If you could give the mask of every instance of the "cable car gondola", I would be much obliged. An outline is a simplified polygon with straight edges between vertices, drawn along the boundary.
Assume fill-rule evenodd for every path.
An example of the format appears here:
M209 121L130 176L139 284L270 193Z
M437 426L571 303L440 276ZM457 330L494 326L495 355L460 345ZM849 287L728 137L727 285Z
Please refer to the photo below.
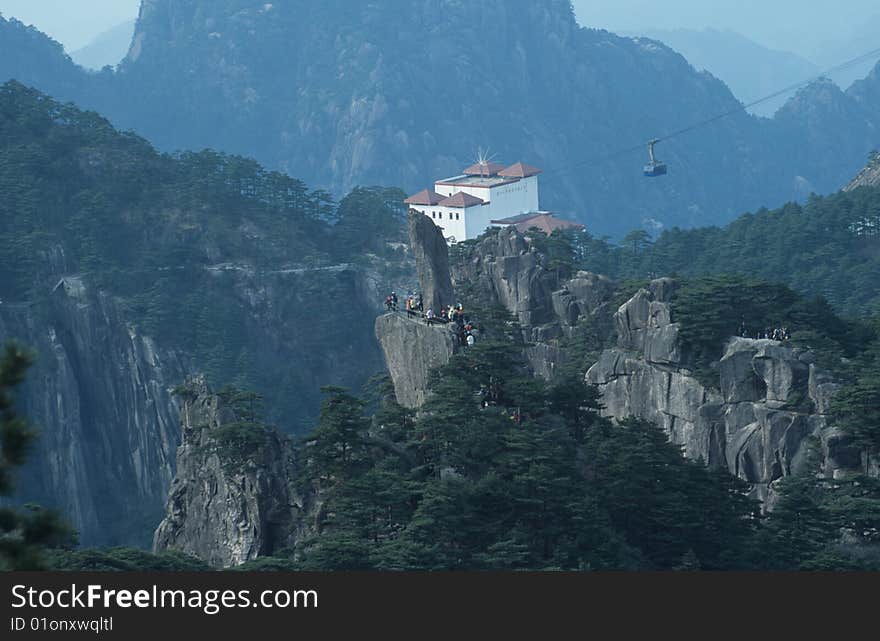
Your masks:
M644 166L643 171L644 176L649 177L657 177L667 174L667 168L666 164L656 160L654 153L654 145L660 141L656 139L649 141L648 148L650 158L650 162Z

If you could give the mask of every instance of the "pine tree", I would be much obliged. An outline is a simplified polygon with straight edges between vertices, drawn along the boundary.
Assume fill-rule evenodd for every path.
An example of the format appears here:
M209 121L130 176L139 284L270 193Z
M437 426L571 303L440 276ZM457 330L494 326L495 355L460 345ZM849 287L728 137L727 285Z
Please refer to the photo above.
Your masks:
M44 550L47 545L70 544L73 533L63 524L55 513L33 505L27 505L24 510L17 510L11 507L0 507L0 570L28 570L41 569L44 565ZM32 361L32 356L19 346L11 343L6 345L3 356L0 360L0 496L10 496L13 490L15 470L24 464L28 448L36 437L36 432L26 419L16 413L14 392L24 381L26 371Z

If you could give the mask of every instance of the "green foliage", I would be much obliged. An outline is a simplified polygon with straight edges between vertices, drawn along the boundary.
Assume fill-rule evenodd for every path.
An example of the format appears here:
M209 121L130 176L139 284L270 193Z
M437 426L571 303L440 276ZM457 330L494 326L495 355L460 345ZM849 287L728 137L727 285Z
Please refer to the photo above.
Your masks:
M347 253L370 252L386 256L390 250L388 242L406 242L406 206L402 203L407 194L396 188L369 187L357 187L341 201L335 213L337 220L334 231L340 248L344 248Z
M301 432L312 422L320 400L317 380L359 385L378 364L378 348L364 357L332 360L326 356L372 338L371 307L360 300L356 279L327 267L367 262L385 279L401 277L404 254L386 242L402 240L402 192L376 187L356 189L337 206L325 191L308 189L302 181L265 169L250 159L209 151L159 155L146 141L130 133L119 133L101 116L58 103L13 81L0 87L0 262L3 266L0 295L5 304L46 301L62 274L80 276L88 286L109 292L121 302L130 321L164 347L186 354L215 388L226 381L265 394L272 421ZM317 311L334 303L329 321L317 322ZM300 367L291 367L291 354L296 354Z
M29 446L36 434L25 418L18 415L15 411L14 390L23 383L26 371L32 361L32 356L21 347L13 343L7 343L0 364L0 417L2 429L0 433L0 495L9 495L13 488L13 471L23 464Z
M772 211L766 209L743 215L723 228L667 229L651 244L642 234L630 235L619 247L581 233L578 267L606 274L616 279L649 277L675 274L686 277L726 274L784 284L810 298L824 297L837 311L853 317L880 315L880 254L877 250L880 239L880 189L868 187L823 197L814 196L803 206L793 203Z
M816 458L805 462L800 473L777 482L778 506L769 516L762 516L745 483L720 470L707 468L699 461L688 461L659 428L645 421L629 420L616 425L599 416L599 394L578 375L568 376L549 386L529 375L521 360L520 346L490 337L437 369L431 383L431 396L415 417L397 407L384 379L374 383L375 415L372 422L364 415L366 404L343 390L328 388L321 419L314 436L300 445L307 467L300 482L319 491L323 501L318 533L280 561L268 560L268 566L314 570L579 570L602 569L713 570L774 569L870 569L880 567L880 482L863 477L829 480L816 475Z
M271 430L264 424L261 405L262 398L259 394L241 390L228 384L218 394L224 406L231 411L234 420L220 425L210 432L212 447L227 467L236 467L247 463L266 443Z
M849 362L849 383L834 396L831 407L831 413L834 423L852 435L857 443L875 456L880 454L880 332L877 331L880 320L874 319L871 328L874 332L873 340L866 344L860 354Z
M291 560L286 558L270 557L262 557L231 568L232 571L251 572L290 572L298 569L297 565Z
M868 375L860 376L857 382L843 389L836 394L832 402L832 411L837 425L852 434L860 445L867 448L876 455L880 450L880 376L875 372Z
M816 445L800 472L776 483L780 497L756 541L757 565L767 569L796 570L880 570L880 481L863 476L856 476L835 480L825 479L819 471L819 457Z
M0 570L26 570L41 569L44 564L44 547L71 544L73 533L54 512L32 505L26 505L23 510L0 505ZM35 431L25 418L16 413L14 391L23 382L32 358L21 346L8 343L0 360L0 497L11 495L14 485L14 473L25 461L27 450L36 436Z
M572 240L572 234L567 234L561 231L554 231L550 235L538 228L534 227L526 231L525 236L530 239L532 246L547 259L547 268L558 272L560 277L564 279L572 276L576 268L575 250Z
M514 343L488 338L439 367L431 383L432 394L418 416L404 418L386 397L376 410L382 420L367 421L363 403L342 390L329 388L316 434L302 443L302 459L308 462L302 481L320 490L324 499L319 534L297 549L296 567L312 570L418 569L425 570L482 569L510 570L525 569L571 570L695 567L721 569L743 566L756 526L755 505L745 497L745 489L736 479L685 460L658 429L639 422L616 427L598 415L598 392L584 384L582 376L570 376L549 387L529 374Z
M697 376L707 385L717 386L717 376L711 368L711 363L720 357L723 344L728 338L739 334L741 324L746 326L752 337L766 329L787 327L791 333L794 344L809 347L821 356L826 367L837 368L841 357L851 357L863 349L873 332L863 325L844 321L837 316L825 300L806 300L785 286L732 276L709 276L682 281L672 300L673 320L681 323L680 336L686 358L693 363Z
M586 439L585 455L587 474L609 514L610 521L624 536L628 544L639 549L648 567L672 569L685 559L696 560L702 569L734 569L743 567L743 554L754 532L758 505L746 498L747 485L725 473L707 469L701 463L684 459L679 449L671 444L660 429L648 422L629 420L616 427L598 423Z
M195 558L177 551L168 551L157 554L152 554L142 550L131 548L120 547L104 550L89 549L71 550L53 549L47 553L47 568L54 571L119 572L151 571L168 572L198 572L211 570L210 566Z

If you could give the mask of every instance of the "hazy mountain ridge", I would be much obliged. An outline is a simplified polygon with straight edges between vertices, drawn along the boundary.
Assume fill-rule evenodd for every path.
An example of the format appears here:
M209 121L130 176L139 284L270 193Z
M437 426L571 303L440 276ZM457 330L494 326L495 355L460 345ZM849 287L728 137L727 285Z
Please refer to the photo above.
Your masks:
M642 34L626 33L632 36L643 35L663 42L682 54L696 69L705 69L725 82L742 102L749 103L762 98L784 87L809 78L819 73L819 67L794 53L770 49L738 33L728 30L707 29L701 30L684 29L668 30L646 30ZM769 117L791 96L782 96L756 106L752 112Z
M666 142L657 150L672 170L661 182L641 178L642 152L606 158L624 148L736 108L737 100L717 78L695 71L683 57L653 40L626 38L578 27L568 2L484 2L477 8L450 0L390 1L355 7L343 2L266 4L146 1L142 7L131 51L117 73L85 75L56 52L56 73L46 75L44 63L0 63L0 77L14 76L56 96L106 113L119 128L133 128L163 149L210 147L246 155L340 194L357 184L395 184L413 192L437 177L458 172L481 144L503 160L525 159L544 168L541 206L577 217L597 233L619 233L657 220L666 227L725 222L742 211L819 191L832 191L854 174L873 145L865 136L873 127L862 120L828 125L792 117L788 122L762 121L741 113ZM846 152L804 146L804 141L822 142L814 128L827 129ZM867 80L868 87L845 94L847 101L869 100L877 80ZM51 49L46 43L30 42L28 47Z
M131 20L120 24L98 35L87 45L71 52L70 56L78 64L86 68L97 70L107 65L116 65L126 57L131 43L136 21Z

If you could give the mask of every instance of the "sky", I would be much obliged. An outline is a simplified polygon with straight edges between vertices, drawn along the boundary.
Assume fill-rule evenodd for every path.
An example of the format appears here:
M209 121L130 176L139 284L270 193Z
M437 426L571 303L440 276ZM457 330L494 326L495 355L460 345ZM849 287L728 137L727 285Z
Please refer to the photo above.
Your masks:
M64 45L68 53L86 45L96 36L111 28L136 17L140 4L140 0L0 0L0 13L7 18L13 17L27 24L33 25Z
M703 28L732 29L766 46L794 52L816 62L822 61L822 48L835 39L846 39L849 34L856 33L867 17L880 14L880 2L875 0L710 0L573 0L578 19L585 26L604 28L614 31L637 31L644 29ZM0 0L0 13L34 25L63 44L69 52L88 44L94 37L112 27L136 17L141 0Z
M579 20L582 25L616 31L638 31L642 29L674 29L678 28L699 29L709 27L736 31L767 47L796 53L816 63L824 58L822 48L839 39L846 39L848 35L857 33L868 17L880 15L880 2L876 0L646 0L572 0ZM875 47L880 47L879 33Z

